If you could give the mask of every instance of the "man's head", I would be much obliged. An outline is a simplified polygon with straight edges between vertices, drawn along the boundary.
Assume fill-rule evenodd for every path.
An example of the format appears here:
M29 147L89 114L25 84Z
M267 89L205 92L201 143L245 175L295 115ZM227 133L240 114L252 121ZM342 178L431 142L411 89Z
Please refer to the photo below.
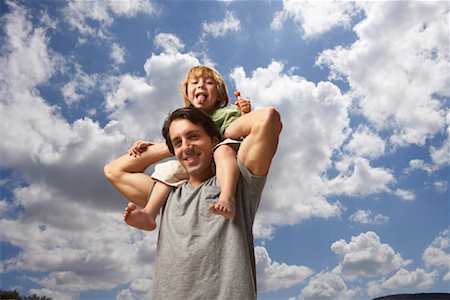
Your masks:
M204 178L206 179L212 176L211 170L211 166L213 159L212 149L220 141L221 136L216 125L206 113L199 109L191 107L177 109L170 114L164 123L162 133L165 139L170 152L179 160L191 177Z

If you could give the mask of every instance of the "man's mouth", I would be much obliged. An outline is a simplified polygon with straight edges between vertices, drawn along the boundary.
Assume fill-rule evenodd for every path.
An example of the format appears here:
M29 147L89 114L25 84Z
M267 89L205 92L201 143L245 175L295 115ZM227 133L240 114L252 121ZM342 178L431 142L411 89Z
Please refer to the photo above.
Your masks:
M201 153L195 153L197 154L189 155L185 155L182 159L188 163L194 162L195 161L199 158L200 154Z

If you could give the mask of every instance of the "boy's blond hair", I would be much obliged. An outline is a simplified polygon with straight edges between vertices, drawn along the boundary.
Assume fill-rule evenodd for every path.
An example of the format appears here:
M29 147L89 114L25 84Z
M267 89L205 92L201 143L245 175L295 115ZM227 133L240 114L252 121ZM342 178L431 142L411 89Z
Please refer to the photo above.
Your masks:
M227 106L229 102L229 98L227 92L226 85L222 76L214 69L210 67L203 65L199 65L191 68L188 73L182 85L182 92L184 99L184 106L188 107L192 106L188 98L187 93L187 88L190 78L208 77L214 79L217 85L218 97L217 101L216 108L221 108Z

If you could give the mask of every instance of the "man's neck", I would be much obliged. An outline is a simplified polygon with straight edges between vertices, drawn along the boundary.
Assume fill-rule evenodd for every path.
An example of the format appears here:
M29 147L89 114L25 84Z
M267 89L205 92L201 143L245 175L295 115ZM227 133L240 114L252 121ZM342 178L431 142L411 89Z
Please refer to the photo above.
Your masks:
M210 178L214 175L212 171L209 173L201 176L197 176L191 175L189 177L189 181L188 179L189 184L195 188L196 187L197 187Z

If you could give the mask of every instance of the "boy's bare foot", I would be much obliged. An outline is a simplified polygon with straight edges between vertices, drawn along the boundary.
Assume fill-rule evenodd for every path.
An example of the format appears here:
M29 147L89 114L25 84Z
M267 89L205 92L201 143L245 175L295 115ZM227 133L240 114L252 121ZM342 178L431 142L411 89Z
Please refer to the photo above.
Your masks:
M227 219L233 219L235 215L235 203L234 199L232 200L223 200L219 198L219 200L217 203L209 205L209 209L214 213L222 216Z
M147 214L141 210L137 208L137 207L134 203L130 202L126 208L124 214L124 221L129 225L137 228L142 230L151 231L155 229L156 227L156 222Z

